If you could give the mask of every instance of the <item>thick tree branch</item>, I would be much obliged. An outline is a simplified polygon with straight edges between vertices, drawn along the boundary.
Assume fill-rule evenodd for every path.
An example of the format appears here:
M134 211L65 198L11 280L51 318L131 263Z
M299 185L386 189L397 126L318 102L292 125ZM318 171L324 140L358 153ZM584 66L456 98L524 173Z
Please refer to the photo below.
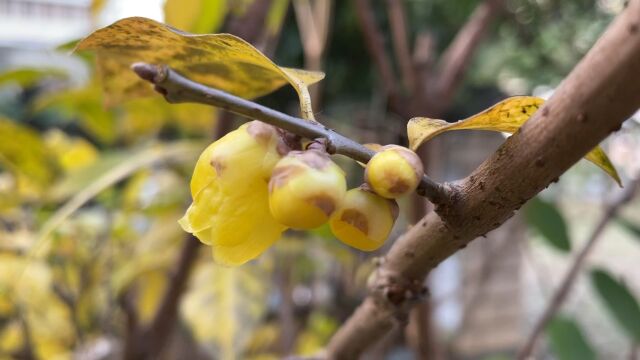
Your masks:
M636 193L640 184L640 177L637 177L632 183L628 184L625 190L615 201L610 204L602 215L600 220L584 245L574 259L569 269L565 275L561 283L553 295L543 313L534 326L533 330L518 355L518 359L528 359L531 355L540 336L549 322L557 312L571 290L586 258L600 238L606 226L616 215L619 209L632 200Z
M220 90L214 89L187 79L166 66L157 66L144 63L136 63L131 67L140 77L154 84L157 91L162 94L168 102L173 103L191 102L212 105L237 114L250 119L256 119L309 139L323 138L327 140L329 153L341 154L366 164L374 153L374 152L360 144L318 123L305 120L282 113L245 99L240 98ZM424 174L417 192L435 204L446 204L451 198L448 186L436 183Z
M439 62L439 75L436 84L436 92L439 104L446 108L451 101L467 67L472 59L472 55L478 47L480 40L484 35L498 13L499 14L503 7L503 0L485 0L477 7L465 25L461 28L452 42L444 52Z
M378 340L400 321L404 321L408 310L414 302L421 298L423 278L437 265L476 238L501 225L525 202L547 186L613 131L640 106L640 0L632 0L590 51L558 88L552 98L487 160L470 175L458 184L460 198L453 204L440 212L445 215L446 222L435 213L430 213L396 241L375 273L371 282L370 295L333 337L327 349L328 358L354 359L368 346Z

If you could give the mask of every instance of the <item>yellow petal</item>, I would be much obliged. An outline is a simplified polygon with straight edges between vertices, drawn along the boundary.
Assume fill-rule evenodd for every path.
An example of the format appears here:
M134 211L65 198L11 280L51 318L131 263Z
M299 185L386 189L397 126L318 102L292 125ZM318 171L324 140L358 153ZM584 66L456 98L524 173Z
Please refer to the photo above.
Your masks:
M544 100L538 97L524 96L515 96L506 99L487 109L466 119L451 123L442 120L419 117L413 118L408 122L407 131L410 147L414 151L425 142L446 131L469 129L514 133L542 106ZM616 170L602 149L598 145L584 157L599 167L609 175L621 186L621 182Z
M185 231L192 233L204 243L214 247L214 261L230 266L241 264L259 255L278 239L286 227L276 222L269 210L268 199L268 182L274 166L281 156L277 149L278 139L274 130L267 131L263 128L251 128L258 122L252 122L244 125L209 146L202 154L196 165L191 185L194 200L184 216L179 222Z

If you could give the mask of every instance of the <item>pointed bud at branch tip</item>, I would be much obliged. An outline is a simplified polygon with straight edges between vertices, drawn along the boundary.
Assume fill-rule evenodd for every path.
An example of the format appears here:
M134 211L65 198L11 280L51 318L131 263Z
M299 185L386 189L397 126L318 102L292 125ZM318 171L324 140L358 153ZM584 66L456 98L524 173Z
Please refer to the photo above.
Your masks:
M159 75L159 71L157 67L153 65L141 62L132 64L131 68L139 77L145 80L150 82L155 83L155 78Z

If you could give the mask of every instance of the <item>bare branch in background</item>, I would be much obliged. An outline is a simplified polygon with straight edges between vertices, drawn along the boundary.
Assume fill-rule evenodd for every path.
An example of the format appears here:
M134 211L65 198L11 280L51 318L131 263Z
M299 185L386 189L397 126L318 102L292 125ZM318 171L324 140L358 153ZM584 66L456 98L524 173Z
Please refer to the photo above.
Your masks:
M323 67L322 62L330 27L331 13L333 2L332 0L315 0L312 5L310 0L294 0L293 5L300 34L305 60L305 69L316 71L321 71ZM321 84L317 84L309 89L313 108L317 108L320 102Z
M575 257L559 286L549 301L544 311L534 326L533 330L518 354L518 359L528 359L532 354L535 348L537 342L548 323L554 316L560 308L568 295L572 289L578 275L587 257L601 237L601 235L609 222L614 219L619 209L630 202L634 197L640 185L640 175L630 183L619 197L606 208L599 221L582 248Z
M438 103L446 108L453 98L467 68L472 59L472 55L478 47L480 40L485 34L496 16L502 11L504 4L504 0L485 0L476 8L467 22L460 30L454 39L442 55L438 67L439 74L436 85L436 91L438 99Z
M169 283L158 308L149 326L144 335L147 339L146 343L150 344L147 354L148 358L155 358L161 354L163 347L159 345L167 343L178 319L178 311L179 301L186 288L188 280L196 261L201 244L199 240L189 234L183 241L182 248L175 268L170 278Z
M263 49L266 44L264 43L266 40L264 28L265 20L272 2L271 0L262 0L260 1L253 1L245 12L239 17L231 17L227 19L224 27L225 31L235 35L254 45L259 49Z
M353 359L399 324L403 324L412 305L421 299L423 291L420 287L425 276L437 265L474 239L499 226L509 218L528 200L547 186L607 136L618 128L640 105L640 0L632 0L624 11L609 27L600 39L557 89L551 99L489 158L470 175L459 183L459 201L440 211L442 218L432 211L396 241L370 281L370 295L333 337L327 348L328 357L336 359Z
M409 93L414 94L416 85L414 68L411 57L411 51L408 44L408 39L406 18L404 5L404 1L400 0L387 0L387 6L393 42L395 57L398 62L401 74L403 80L403 84Z
M415 42L412 62L415 70L416 84L413 96L417 99L421 99L422 102L430 103L433 73L435 62L435 40L431 33L427 32L421 32L417 34ZM422 112L419 108L423 108L426 105L421 105L417 108L411 108L411 115L436 116L429 112Z
M401 99L398 88L396 84L396 77L390 60L384 46L384 36L377 26L373 10L369 0L354 0L356 14L362 30L365 42L369 52L373 59L380 76L383 88L388 98L392 108L397 109L402 108Z

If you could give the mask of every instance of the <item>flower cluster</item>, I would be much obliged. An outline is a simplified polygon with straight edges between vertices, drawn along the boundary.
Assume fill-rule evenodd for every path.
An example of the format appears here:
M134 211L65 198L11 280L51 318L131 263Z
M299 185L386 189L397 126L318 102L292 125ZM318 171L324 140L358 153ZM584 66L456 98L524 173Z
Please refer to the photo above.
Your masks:
M241 126L207 147L198 160L190 183L193 202L180 222L184 230L193 234L205 244L212 246L214 260L220 264L232 266L242 264L258 256L277 240L286 229L313 229L328 222L334 235L344 243L361 250L370 251L379 248L389 236L398 214L398 207L395 199L414 191L420 181L423 171L420 159L411 150L395 145L382 147L371 159L365 170L366 184L348 191L344 171L334 163L324 149L311 147L303 151L292 149L282 132L276 128L258 121L253 121Z

